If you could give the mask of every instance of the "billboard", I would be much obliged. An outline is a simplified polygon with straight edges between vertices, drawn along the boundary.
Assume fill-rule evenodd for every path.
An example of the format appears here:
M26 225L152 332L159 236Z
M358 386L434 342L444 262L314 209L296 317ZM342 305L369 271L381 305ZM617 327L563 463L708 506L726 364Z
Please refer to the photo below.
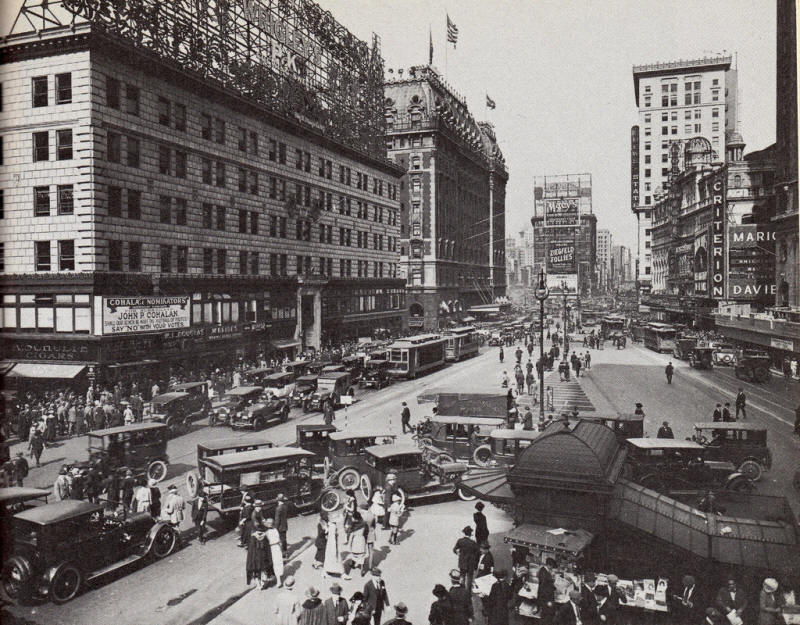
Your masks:
M547 273L572 274L576 273L575 244L574 240L570 240L562 241L556 240L550 242L548 246L547 261Z
M553 273L547 273L546 276L547 286L552 295L554 292L563 293L562 287L562 283L566 284L567 293L577 294L578 281L578 277L576 273L567 274Z
M725 245L726 221L725 181L723 176L719 176L712 184L712 221L710 266L711 276L711 298L716 299L725 299Z
M579 226L579 202L577 197L573 198L543 199L544 213L544 222L546 227L575 227Z
M739 301L759 301L772 303L777 293L777 287L774 280L775 272L774 250L775 232L769 224L728 225L727 237L728 241L727 273L728 283L728 298Z
M631 129L631 207L635 209L639 206L640 200L640 192L639 173L640 163L639 140L640 136L639 133L640 129L638 125L634 125Z
M177 329L190 327L190 296L133 296L129 297L102 297L102 335L114 335L138 333Z

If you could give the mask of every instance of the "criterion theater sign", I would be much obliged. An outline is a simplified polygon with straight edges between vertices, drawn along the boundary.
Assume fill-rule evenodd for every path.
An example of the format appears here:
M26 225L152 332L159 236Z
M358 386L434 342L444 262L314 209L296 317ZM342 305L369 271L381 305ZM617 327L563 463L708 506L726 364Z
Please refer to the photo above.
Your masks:
M712 184L712 207L713 211L711 240L711 292L712 298L725 299L725 234L726 230L725 185L723 178L719 178Z
M190 326L190 296L132 296L130 297L103 297L102 316L102 335L115 335L187 328Z

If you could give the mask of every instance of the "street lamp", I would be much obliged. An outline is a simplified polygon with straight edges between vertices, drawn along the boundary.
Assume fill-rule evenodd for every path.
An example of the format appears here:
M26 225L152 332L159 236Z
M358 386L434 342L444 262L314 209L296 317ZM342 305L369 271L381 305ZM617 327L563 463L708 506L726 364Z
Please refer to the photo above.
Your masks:
M563 343L564 357L566 358L568 351L568 326L569 320L567 300L567 281L561 281L561 287L564 299L563 308L563 313L564 339Z
M540 385L539 393L540 397L540 423L544 421L544 371L545 367L544 360L544 305L545 301L549 296L549 291L546 284L544 269L540 268L539 282L534 294L535 298L539 300L540 306L540 365L539 369Z

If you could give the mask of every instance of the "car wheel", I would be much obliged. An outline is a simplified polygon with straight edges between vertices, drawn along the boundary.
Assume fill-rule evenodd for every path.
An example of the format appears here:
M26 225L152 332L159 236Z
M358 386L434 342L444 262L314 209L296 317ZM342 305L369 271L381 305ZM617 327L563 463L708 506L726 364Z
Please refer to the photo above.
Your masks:
M433 446L433 442L431 438L430 437L422 436L424 437L420 437L418 442L421 448L432 448Z
M481 445L474 450L473 456L474 463L482 467L488 466L491 460L492 454L490 447L487 445Z
M358 488L360 481L360 477L358 471L353 468L346 468L338 474L338 484L343 490L354 489Z
M455 459L452 455L446 452L438 454L435 459L435 464L440 465L450 463L454 463Z
M372 486L371 481L368 475L364 474L360 476L359 484L361 492L368 504L369 505L373 490Z
M341 504L341 495L335 490L325 490L320 497L320 504L321 510L327 513L331 513L337 510Z
M52 577L50 584L50 595L53 602L57 604L62 604L67 602L74 598L79 592L82 582L82 575L80 571L76 566L67 563L59 566Z
M763 474L763 468L760 463L752 459L747 459L738 467L738 471L744 475L750 482L756 482L760 480Z
M193 498L197 497L199 490L200 478L198 474L194 471L189 471L186 475L185 479L185 483L187 491L190 497Z
M474 501L477 497L468 493L461 487L457 487L456 490L457 495L461 500L466 501Z
M167 525L161 525L158 529L153 539L150 550L153 556L157 559L163 559L172 553L177 543L177 537L175 532L171 526Z
M148 465L147 472L148 478L158 482L162 481L167 476L167 463L162 460L154 460Z
M13 601L22 601L29 595L32 587L32 569L28 560L19 556L12 556L4 565L2 571L2 584L3 590L6 596Z

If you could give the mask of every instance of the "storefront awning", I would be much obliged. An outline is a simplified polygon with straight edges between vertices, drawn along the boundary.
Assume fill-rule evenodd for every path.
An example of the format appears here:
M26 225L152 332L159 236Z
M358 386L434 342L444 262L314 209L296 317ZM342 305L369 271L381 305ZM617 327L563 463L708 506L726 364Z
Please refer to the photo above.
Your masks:
M68 379L74 378L82 372L86 366L79 364L43 363L19 363L8 373L8 377L39 378Z
M505 469L490 468L492 469L474 469L467 472L459 483L459 487L464 491L481 499L492 503L505 504L515 502L515 496L507 480L507 474Z
M301 345L300 341L294 340L274 340L270 342L274 348L278 350L287 349L298 347Z
M159 361L151 359L145 359L143 360L134 361L130 362L118 363L108 365L108 368L113 369L126 367L137 366L150 365L155 364Z

